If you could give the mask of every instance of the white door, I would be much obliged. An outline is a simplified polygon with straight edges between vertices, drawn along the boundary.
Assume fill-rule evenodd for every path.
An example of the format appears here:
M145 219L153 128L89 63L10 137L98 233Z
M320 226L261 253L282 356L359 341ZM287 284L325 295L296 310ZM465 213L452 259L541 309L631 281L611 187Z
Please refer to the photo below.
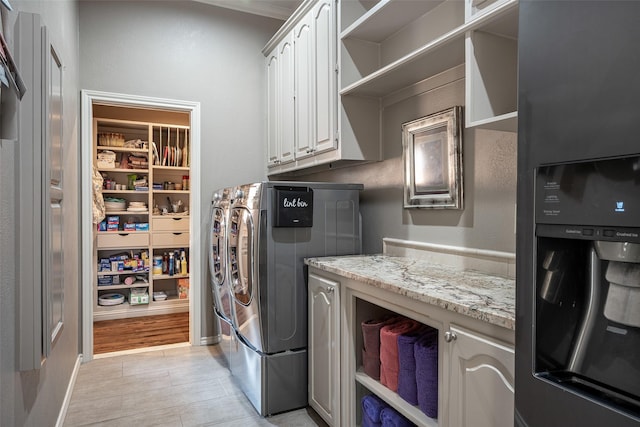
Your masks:
M459 327L451 326L450 332L454 338L450 343L451 347L451 378L449 399L450 415L449 425L453 426L466 427L513 427L514 413L514 378L515 360L513 348Z
M336 424L336 418L340 416L339 405L340 397L339 393L340 375L340 352L339 335L340 331L339 318L339 283L310 273L308 288L309 344L308 353L309 385L309 403L331 427Z

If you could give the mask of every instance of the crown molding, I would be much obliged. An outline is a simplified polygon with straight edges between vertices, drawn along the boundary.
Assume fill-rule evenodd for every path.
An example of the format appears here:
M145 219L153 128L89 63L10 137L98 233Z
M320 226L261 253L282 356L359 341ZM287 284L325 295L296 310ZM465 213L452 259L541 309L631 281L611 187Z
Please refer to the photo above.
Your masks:
M199 2L215 6L231 9L242 12L264 16L285 21L289 18L295 9L285 7L274 4L275 2L260 0L194 0Z

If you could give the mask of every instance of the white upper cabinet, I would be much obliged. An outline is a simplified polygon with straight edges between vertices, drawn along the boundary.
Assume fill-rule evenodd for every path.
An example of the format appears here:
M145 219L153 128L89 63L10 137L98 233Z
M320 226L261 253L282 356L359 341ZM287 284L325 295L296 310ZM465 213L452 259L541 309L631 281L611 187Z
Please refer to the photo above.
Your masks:
M286 39L291 38L293 45L293 106L289 105L288 87L268 85L268 174L273 175L317 167L335 167L346 161L379 160L378 138L363 138L367 142L359 146L354 138L347 138L346 143L341 143L338 122L337 10L337 0L306 0L262 50L267 58L267 80L272 81L271 59L278 56L277 49ZM285 150L275 148L283 146L292 147L292 155L284 158ZM284 58L280 57L277 66L281 75ZM293 142L286 139L290 131L293 135ZM372 107L365 107L365 112L373 111Z

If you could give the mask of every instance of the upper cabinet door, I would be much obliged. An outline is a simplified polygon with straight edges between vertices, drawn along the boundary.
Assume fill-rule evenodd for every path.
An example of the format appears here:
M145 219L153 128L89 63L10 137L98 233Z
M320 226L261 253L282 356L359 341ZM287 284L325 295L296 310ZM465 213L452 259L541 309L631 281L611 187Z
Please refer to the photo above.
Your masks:
M266 64L267 72L267 106L268 110L267 131L267 142L268 166L276 165L280 157L278 145L279 131L279 86L278 82L279 78L279 63L278 52L277 49L267 56Z
M336 100L337 96L336 47L336 36L337 32L335 24L336 9L333 0L324 0L318 2L312 10L314 37L315 66L314 71L315 88L314 99L316 121L314 143L316 153L337 148L337 132L336 125L337 107Z
M294 55L293 38L290 33L281 43L278 48L280 62L279 67L280 105L278 122L280 127L279 134L279 143L280 163L286 163L294 160L294 143L295 139L294 116L295 97L294 88Z
M296 158L300 158L308 156L313 152L314 144L313 138L314 92L314 84L313 77L315 65L314 62L313 36L311 24L311 14L307 14L296 26L294 30L294 54L295 62L294 66L295 78L295 112L296 116L295 125Z

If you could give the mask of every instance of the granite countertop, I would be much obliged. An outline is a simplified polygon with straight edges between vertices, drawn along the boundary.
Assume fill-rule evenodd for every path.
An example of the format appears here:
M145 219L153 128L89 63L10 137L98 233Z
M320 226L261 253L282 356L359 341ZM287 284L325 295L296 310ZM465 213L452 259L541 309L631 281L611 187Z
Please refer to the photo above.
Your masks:
M402 295L508 329L515 330L515 281L504 277L494 276L471 270L466 270L413 258L383 255L360 255L350 256L307 258L304 262L310 266Z

